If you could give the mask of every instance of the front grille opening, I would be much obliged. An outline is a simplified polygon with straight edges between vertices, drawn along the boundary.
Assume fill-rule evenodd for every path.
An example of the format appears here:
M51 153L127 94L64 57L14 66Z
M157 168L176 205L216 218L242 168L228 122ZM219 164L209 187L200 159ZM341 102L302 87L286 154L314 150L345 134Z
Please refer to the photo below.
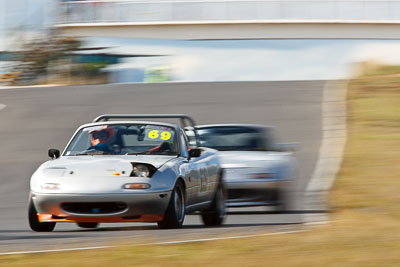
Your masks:
M68 218L64 216L60 216L52 215L52 219L65 219Z
M271 189L230 189L232 190L228 190L228 198L231 202L238 201L266 201L271 202L276 201L277 197L277 190Z
M67 212L81 214L109 214L121 212L127 209L127 204L123 202L95 202L97 203L84 202L82 203L78 202L76 203L63 203L61 206L62 209Z
M127 220L130 219L138 219L142 216L141 215L137 215L135 216L125 216L122 218Z

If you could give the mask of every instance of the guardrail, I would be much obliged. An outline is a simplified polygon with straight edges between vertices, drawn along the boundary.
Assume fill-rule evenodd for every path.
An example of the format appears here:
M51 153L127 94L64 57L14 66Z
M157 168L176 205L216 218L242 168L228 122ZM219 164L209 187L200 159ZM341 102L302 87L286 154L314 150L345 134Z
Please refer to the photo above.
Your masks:
M283 0L279 1L273 0L266 0L262 1L252 0L201 1L190 0L172 1L174 0L120 1L75 1L60 3L58 24L99 23L155 23L204 22L224 22L237 21L250 22L261 21L282 22L358 22L400 22L400 1L396 0L385 1L373 0L348 0L344 1L324 0Z

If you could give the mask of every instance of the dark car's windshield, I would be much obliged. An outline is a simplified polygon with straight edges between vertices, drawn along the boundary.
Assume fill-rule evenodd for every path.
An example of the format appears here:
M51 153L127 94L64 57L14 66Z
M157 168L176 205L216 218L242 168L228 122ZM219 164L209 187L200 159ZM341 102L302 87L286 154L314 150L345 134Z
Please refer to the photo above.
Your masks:
M235 151L239 150L244 151L249 151L266 150L266 144L264 134L264 132L259 130L255 128L247 127L242 127L229 126L225 127L216 127L202 128L198 130L198 133L201 146L208 147L223 151Z
M105 124L101 125L92 126L81 129L75 136L70 144L65 151L64 156L89 155L107 155L130 154L172 155L178 155L178 148L176 134L174 128L159 125L141 124Z

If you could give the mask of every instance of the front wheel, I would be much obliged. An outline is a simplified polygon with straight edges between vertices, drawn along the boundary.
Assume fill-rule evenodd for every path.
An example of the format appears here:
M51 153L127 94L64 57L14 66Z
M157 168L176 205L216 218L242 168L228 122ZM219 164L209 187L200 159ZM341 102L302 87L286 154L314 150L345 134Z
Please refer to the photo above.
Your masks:
M202 219L204 224L210 226L217 226L222 224L226 216L226 209L225 202L226 196L224 186L222 180L218 186L215 196L210 208L208 210L204 211L201 213Z
M29 223L30 227L33 231L40 232L50 232L54 230L56 223L54 222L39 222L36 209L34 206L32 199L31 198L29 202L28 215Z
M171 229L178 228L182 227L185 216L185 190L182 181L178 180L175 186L173 191L163 220L158 223L159 228L164 229Z

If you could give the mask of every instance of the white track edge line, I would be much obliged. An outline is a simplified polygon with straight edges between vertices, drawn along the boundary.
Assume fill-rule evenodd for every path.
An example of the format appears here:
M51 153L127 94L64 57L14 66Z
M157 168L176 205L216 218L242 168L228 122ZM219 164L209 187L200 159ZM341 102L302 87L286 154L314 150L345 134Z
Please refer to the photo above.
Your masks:
M7 252L0 253L0 256L10 255L29 254L45 253L56 252L78 251L81 250L90 250L101 249L112 248L115 246L100 246L98 247L90 247L74 248L58 249L46 250L28 251Z
M341 167L343 159L345 147L347 140L347 106L346 108L347 98L348 80L339 80L337 81L328 81L325 85L323 90L322 105L322 139L319 151L318 159L313 173L307 185L304 197L306 209L328 210L328 207L325 197L326 192L330 190ZM303 215L303 220L305 223L316 220L319 221L327 221L329 217L319 218Z
M0 110L4 109L4 108L8 106L4 104L0 104Z
M234 236L226 237L217 237L213 238L197 239L188 240L172 241L161 242L155 243L151 243L147 245L167 245L174 244L193 243L202 242L213 241L224 240L237 239L248 238L266 236L271 236L275 235L288 234L299 233L307 231L308 230L295 230L291 231L285 231L270 233L261 234L247 235Z
M133 246L142 246L147 245L145 246L156 245L168 245L179 244L192 243L223 240L235 239L248 238L266 236L271 236L284 234L288 234L299 233L309 231L307 230L295 230L293 231L287 231L268 233L263 234L245 235L238 236L222 237L211 238L199 239L183 240L171 241L151 243L133 244ZM115 248L118 246L100 246L96 247L90 247L74 248L58 249L46 250L28 251L6 252L0 253L0 256L12 255L27 254L49 253L56 252L66 252L70 251L89 250Z
M341 164L343 157L345 144L347 139L346 110L346 99L348 82L346 81L338 82L344 84L337 85L338 81L328 81L323 90L322 111L322 132L323 136L319 151L319 155L317 163L312 176L307 186L306 191L325 191L330 189L332 185L337 173L340 169ZM333 169L328 167L334 165Z

